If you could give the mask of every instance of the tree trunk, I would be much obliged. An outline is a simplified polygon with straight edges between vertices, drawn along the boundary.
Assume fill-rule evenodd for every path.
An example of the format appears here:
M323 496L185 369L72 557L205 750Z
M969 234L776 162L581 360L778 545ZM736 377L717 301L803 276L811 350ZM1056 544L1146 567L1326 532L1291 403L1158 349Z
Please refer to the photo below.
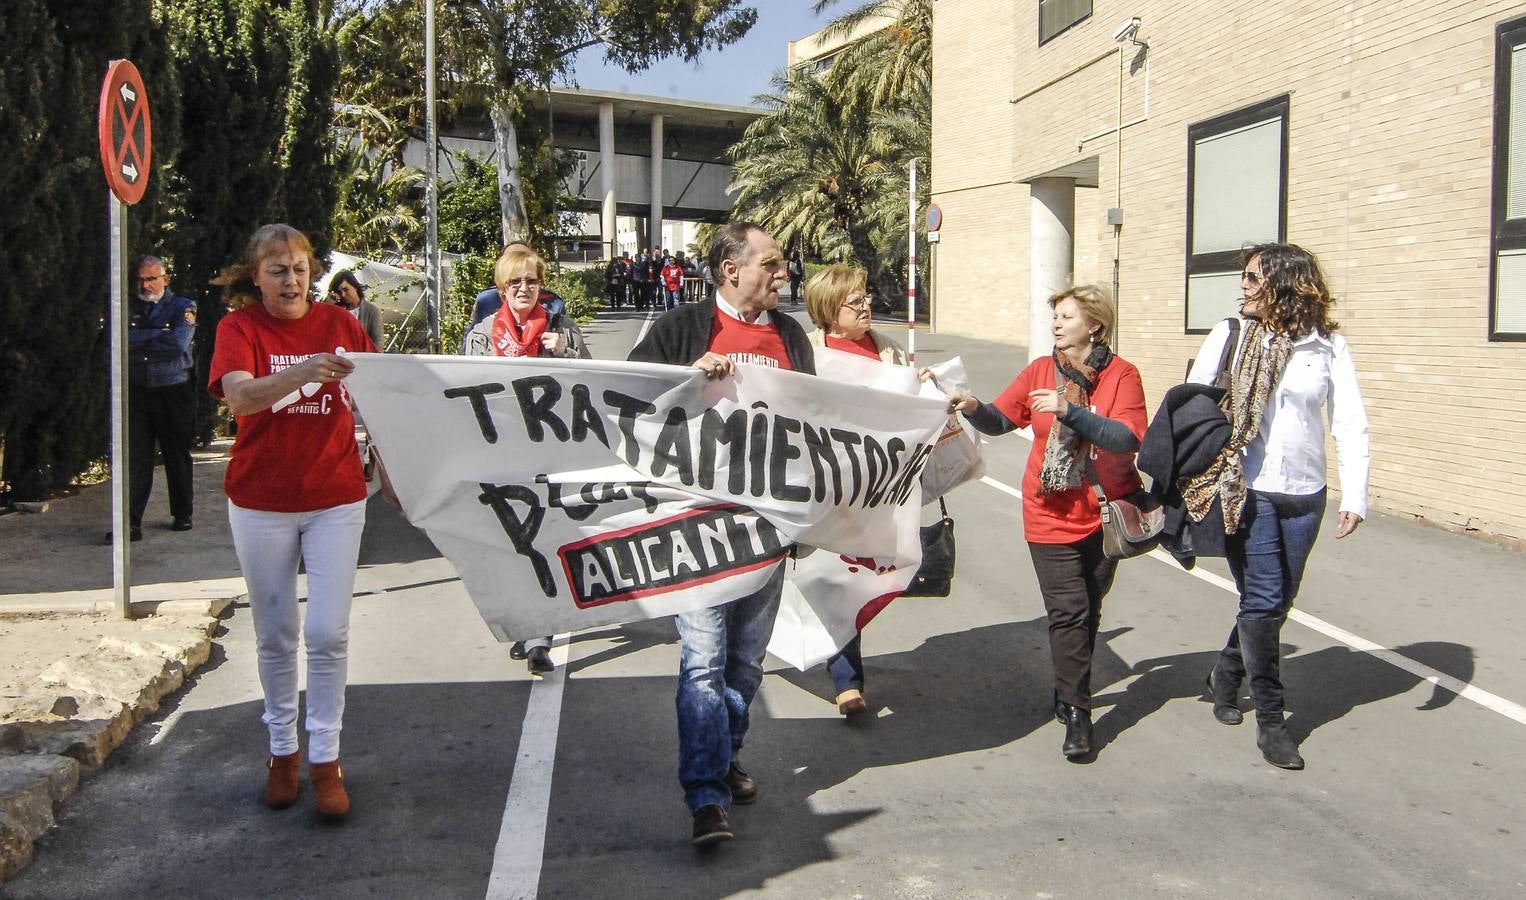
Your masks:
M491 104L490 114L494 131L503 243L528 239L527 217L524 204L517 136L507 98L498 96Z

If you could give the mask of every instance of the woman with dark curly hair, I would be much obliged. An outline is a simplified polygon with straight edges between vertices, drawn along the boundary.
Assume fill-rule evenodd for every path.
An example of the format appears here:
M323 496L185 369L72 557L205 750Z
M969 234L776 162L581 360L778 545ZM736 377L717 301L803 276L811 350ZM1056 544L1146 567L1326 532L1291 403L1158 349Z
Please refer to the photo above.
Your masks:
M1268 763L1286 769L1302 769L1305 763L1284 724L1284 693L1280 675L1280 629L1294 600L1326 506L1325 406L1337 451L1342 496L1335 538L1351 535L1366 516L1369 446L1366 415L1349 346L1329 315L1333 302L1316 259L1306 250L1291 244L1272 243L1248 247L1242 254L1240 315L1245 324L1232 363L1232 383L1222 402L1232 427L1230 441L1207 471L1183 482L1182 493L1192 519L1202 522L1218 505L1226 535L1226 554L1240 597L1237 621L1208 680L1216 720L1232 726L1243 721L1238 695L1248 674L1258 724L1257 743ZM1188 381L1206 384L1214 382L1230 329L1228 319L1214 328L1199 351Z

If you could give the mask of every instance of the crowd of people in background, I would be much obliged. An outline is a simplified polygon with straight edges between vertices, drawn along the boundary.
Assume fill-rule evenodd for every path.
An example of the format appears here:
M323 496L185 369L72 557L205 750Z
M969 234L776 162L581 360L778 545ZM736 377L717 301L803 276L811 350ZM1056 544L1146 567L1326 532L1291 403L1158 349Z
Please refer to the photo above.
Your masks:
M715 279L708 260L688 256L682 251L669 251L659 247L649 251L641 250L633 258L628 251L613 258L604 266L604 297L610 309L670 310L685 302L697 302L713 299L715 292Z

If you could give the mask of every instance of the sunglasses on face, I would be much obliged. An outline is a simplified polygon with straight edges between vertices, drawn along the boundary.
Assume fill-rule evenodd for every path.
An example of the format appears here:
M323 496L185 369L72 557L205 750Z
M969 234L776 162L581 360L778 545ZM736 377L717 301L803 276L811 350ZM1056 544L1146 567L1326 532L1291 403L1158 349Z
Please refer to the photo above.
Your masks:
M1264 279L1261 273L1250 270L1245 270L1240 273L1240 278L1242 282L1246 282L1253 287L1256 287L1263 283Z

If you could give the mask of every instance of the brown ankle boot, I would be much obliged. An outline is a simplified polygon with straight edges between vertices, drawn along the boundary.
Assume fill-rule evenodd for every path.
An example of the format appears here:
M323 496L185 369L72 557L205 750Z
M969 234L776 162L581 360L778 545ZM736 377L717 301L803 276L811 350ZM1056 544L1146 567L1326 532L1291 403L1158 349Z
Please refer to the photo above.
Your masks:
M271 809L285 809L294 804L298 796L299 789L300 758L298 752L283 756L271 756L267 764L268 772L264 795L264 803Z
M350 812L350 802L343 783L343 776L339 761L335 761L326 763L309 763L309 777L314 789L316 809L319 817L327 821L342 821Z

